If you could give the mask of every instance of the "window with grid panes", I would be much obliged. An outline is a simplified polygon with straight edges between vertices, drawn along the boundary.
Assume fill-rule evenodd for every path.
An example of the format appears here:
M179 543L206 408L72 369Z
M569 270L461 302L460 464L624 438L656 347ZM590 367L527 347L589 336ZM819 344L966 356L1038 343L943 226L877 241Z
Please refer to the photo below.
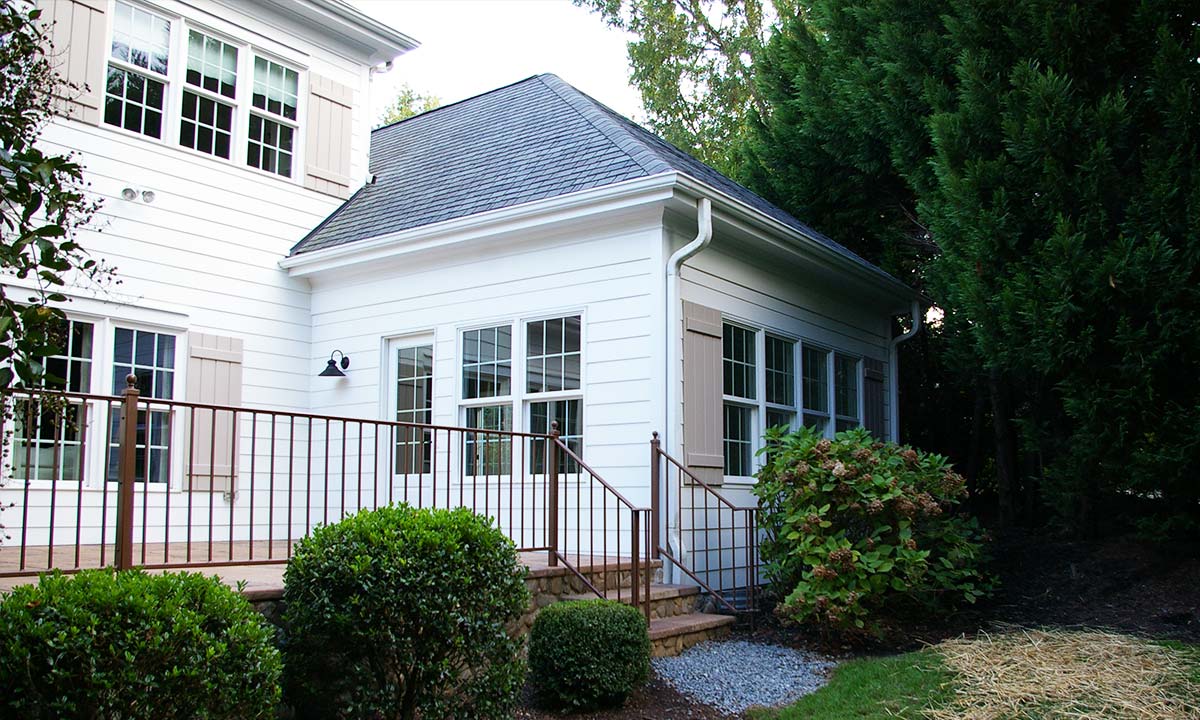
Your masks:
M118 1L113 16L113 28L106 79L104 123L154 138L162 138L168 81L171 29L170 21L140 7Z
M581 316L575 316L530 322L526 324L527 349L526 356L526 390L530 393L552 392L566 390L576 390L580 388L581 346Z
M767 334L765 338L765 375L766 427L791 426L795 420L796 390L795 361L795 345L793 341Z
M136 384L142 398L159 399L172 399L174 391L176 339L174 335L143 330L117 327L114 333L112 394L120 395L126 386L126 377L131 374L137 377ZM139 410L135 458L135 476L137 481L164 484L168 482L171 424L171 414L165 410ZM112 420L107 475L109 481L117 481L119 455L120 421L118 413Z
M231 155L236 109L232 101L236 99L238 50L235 46L191 29L188 33L188 51L180 123L180 145L228 160Z
M487 398L507 396L511 395L512 359L511 326L504 325L485 329L464 331L462 335L463 350L462 373L464 399Z
M299 74L295 70L257 55L254 59L252 101L247 148L247 165L285 177L291 177L295 142L298 130Z
M464 445L466 474L470 476L492 476L507 475L511 473L512 436L506 433L512 430L512 404L466 407L466 427L486 431L502 431L498 433L479 432L475 433L468 432L464 433Z
M81 431L86 419L87 409L82 401L70 400L52 405L34 399L16 401L12 410L15 440L12 453L13 477L32 480L79 481L83 475ZM45 373L41 385L46 388L81 393L91 393L91 383L94 324L85 321L65 320L55 338L62 348L62 353L43 358Z
M723 406L723 426L724 474L728 476L748 476L752 474L752 464L754 453L754 417L757 380L757 354L756 331L726 323L723 327L723 390L725 398Z
M834 361L834 385L836 422L835 427L838 432L860 426L858 392L859 374L858 370L859 362L857 358L839 354L835 354Z
M397 422L429 425L432 421L433 345L410 346L396 349L396 417ZM396 427L396 473L430 473L432 454L432 436L429 427Z
M804 345L802 352L802 380L803 424L824 433L829 421L829 352L821 348Z
M557 422L561 441L577 456L583 457L582 399L534 402L530 403L530 432L538 434L549 434L553 422ZM543 474L546 469L546 442L534 440L531 445L531 466L533 474ZM578 473L579 467L576 461L560 451L559 456L558 469L560 473Z

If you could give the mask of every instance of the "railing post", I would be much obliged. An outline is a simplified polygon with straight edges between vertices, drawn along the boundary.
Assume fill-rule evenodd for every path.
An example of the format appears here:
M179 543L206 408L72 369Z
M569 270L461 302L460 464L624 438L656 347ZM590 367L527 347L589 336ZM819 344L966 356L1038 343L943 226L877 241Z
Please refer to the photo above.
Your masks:
M636 609L641 602L640 586L639 539L640 535L639 528L640 512L634 508L631 512L631 564L630 568L631 586L631 594ZM647 605L644 609L647 621L649 624L649 609Z
M553 421L547 442L546 465L545 472L548 491L547 505L548 559L548 565L555 568L558 564L559 536L558 514L559 500L559 466L558 457L559 453L557 445L560 434L557 421Z
M651 460L650 472L651 476L651 546L648 550L652 559L659 559L659 549L662 539L660 535L661 499L661 466L659 433L655 430L652 435L650 456Z
M137 388L137 377L131 374L126 377L127 386L123 392L121 408L121 431L119 435L118 489L116 535L114 559L117 570L125 570L133 567L133 527L134 490L136 479L136 452L139 392Z

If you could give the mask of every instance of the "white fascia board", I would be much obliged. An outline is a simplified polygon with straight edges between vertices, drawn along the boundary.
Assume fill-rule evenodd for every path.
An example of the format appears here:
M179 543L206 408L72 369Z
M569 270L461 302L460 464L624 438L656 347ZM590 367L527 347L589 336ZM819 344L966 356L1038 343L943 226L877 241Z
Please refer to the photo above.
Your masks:
M678 173L678 187L691 195L711 198L715 210L721 211L728 221L732 221L763 242L821 260L863 281L903 300L898 312L907 310L909 302L918 299L927 304L930 300L894 277L880 271L874 271L837 252L815 238L764 213L756 208L686 174Z
M523 230L553 222L576 219L585 215L622 209L644 204L669 200L673 195L678 173L669 172L453 219L284 258L278 265L294 277L305 277L329 271L466 242L490 235Z

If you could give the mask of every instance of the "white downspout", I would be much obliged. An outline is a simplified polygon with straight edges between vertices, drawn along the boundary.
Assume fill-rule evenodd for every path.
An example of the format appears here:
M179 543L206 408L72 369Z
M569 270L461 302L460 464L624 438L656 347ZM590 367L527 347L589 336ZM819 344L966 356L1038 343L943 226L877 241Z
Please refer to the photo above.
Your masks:
M698 231L695 239L677 250L667 259L665 276L666 288L666 323L665 334L667 366L665 395L666 405L666 424L664 428L663 445L667 453L677 458L681 457L681 444L675 433L678 429L680 349L682 335L680 331L680 316L681 308L679 282L679 271L684 261L702 251L712 242L712 229L711 200L701 197L697 203L697 217ZM676 556L682 559L682 552L678 514L672 514L667 520L666 534L668 546ZM663 477L661 507L670 508L670 483ZM670 582L679 582L679 572L672 566ZM662 540L656 537L655 542Z
M920 301L913 301L911 306L912 326L910 330L891 340L889 348L889 438L894 442L899 442L898 373L898 345L912 338L922 328L922 317Z

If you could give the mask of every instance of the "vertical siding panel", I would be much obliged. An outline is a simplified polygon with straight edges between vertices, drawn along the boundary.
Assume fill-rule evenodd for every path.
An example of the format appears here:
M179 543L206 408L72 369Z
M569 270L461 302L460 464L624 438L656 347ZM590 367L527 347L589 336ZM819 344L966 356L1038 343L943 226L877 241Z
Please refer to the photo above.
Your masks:
M346 86L314 73L310 77L310 87L305 169L305 186L318 191L344 198L350 195L350 164L353 90Z
M683 416L684 462L697 477L708 483L719 483L723 481L724 469L721 365L722 357L722 335L721 316L719 311L690 302L684 301L682 314L684 326L683 372L684 398Z

